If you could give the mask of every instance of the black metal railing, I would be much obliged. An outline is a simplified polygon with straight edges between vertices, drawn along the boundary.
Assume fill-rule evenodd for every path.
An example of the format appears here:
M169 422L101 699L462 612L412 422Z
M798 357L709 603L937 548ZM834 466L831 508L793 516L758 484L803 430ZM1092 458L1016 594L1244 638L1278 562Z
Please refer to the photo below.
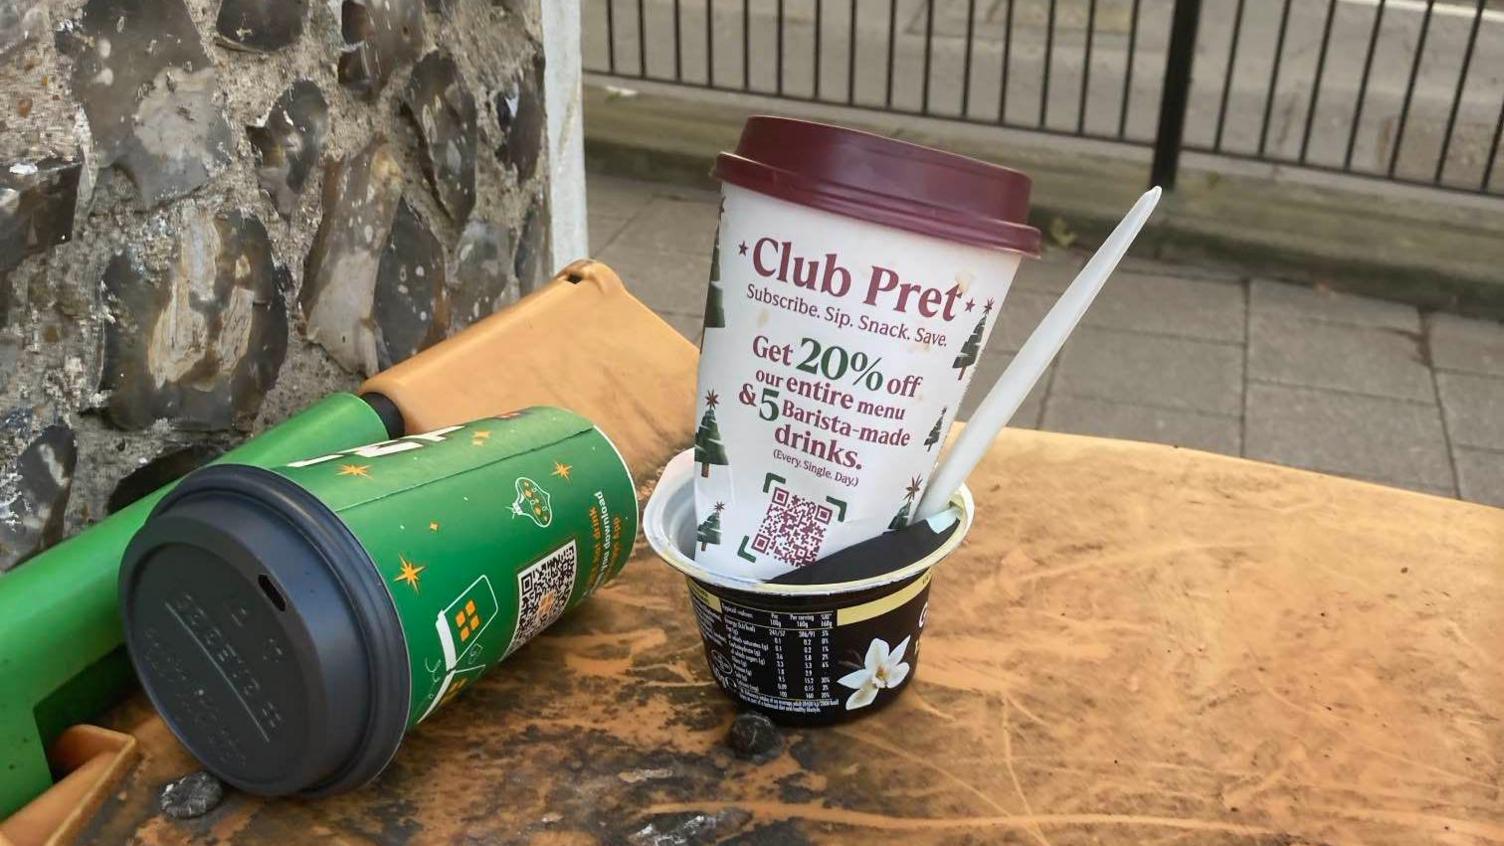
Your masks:
M1172 185L1182 150L1496 196L1504 193L1494 176L1504 129L1504 7L1500 0L801 0L584 0L585 70L610 75L1081 137L1153 149L1152 180Z

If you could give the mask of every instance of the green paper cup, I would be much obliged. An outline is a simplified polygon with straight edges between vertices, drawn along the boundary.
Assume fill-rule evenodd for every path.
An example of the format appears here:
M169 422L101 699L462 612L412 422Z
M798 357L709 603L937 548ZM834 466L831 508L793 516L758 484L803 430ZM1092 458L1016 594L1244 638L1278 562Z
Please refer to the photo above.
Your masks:
M404 734L617 574L630 554L637 527L637 500L628 468L611 442L587 420L562 409L538 408L267 468L225 464L195 472L161 502L128 548L121 573L121 608L129 651L146 691L176 735L211 772L244 790L265 795L332 793L358 786L376 776L392 758Z

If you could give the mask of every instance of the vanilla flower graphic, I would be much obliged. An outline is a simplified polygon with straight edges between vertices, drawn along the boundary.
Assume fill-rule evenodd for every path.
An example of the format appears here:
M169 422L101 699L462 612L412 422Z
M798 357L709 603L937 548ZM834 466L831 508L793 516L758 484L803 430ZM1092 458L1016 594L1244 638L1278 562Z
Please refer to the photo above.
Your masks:
M876 697L878 690L895 688L903 682L910 670L910 665L902 660L906 651L910 638L906 637L891 652L886 641L876 637L870 644L865 657L865 666L839 679L839 684L856 690L846 701L846 710L852 710L864 707L872 703Z

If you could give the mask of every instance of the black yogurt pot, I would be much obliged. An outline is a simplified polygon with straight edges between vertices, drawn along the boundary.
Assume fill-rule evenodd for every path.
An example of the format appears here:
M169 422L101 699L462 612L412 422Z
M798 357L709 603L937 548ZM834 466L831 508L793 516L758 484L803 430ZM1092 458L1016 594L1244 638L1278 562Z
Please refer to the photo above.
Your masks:
M918 663L920 639L927 621L929 590L935 567L959 546L973 522L975 502L964 487L953 497L951 510L912 528L928 542L884 543L885 536L861 545L880 557L902 549L910 559L885 562L874 575L825 583L764 582L709 571L694 562L696 527L693 504L693 454L689 450L670 461L644 511L643 524L649 544L664 561L687 577L691 600L711 673L721 688L736 701L791 726L836 724L871 714L892 702L913 680ZM844 566L828 571L842 576L865 568ZM863 550L853 547L846 558L860 557Z

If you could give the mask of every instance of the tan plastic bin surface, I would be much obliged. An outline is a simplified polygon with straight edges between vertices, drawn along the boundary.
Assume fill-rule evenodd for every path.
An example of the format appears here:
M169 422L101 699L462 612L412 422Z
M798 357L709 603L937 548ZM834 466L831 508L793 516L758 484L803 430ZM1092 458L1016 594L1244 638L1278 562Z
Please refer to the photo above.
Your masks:
M617 274L604 264L583 259L568 266L542 289L418 355L371 378L361 388L361 393L380 392L402 408L407 432L418 433L540 403L565 407L595 422L619 447L636 477L665 463L667 446L684 437L693 412L693 391L683 387L694 382L698 350L627 291Z

